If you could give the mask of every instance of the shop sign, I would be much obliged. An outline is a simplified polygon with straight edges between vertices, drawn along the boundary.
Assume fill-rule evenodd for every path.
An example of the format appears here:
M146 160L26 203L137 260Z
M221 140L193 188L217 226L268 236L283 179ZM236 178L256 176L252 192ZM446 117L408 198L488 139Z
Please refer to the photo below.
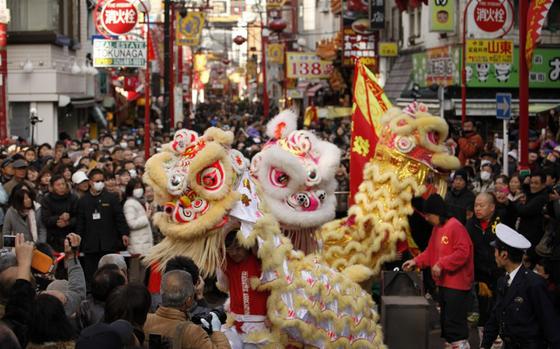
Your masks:
M93 65L96 67L125 67L140 68L146 66L146 41L112 40L102 40L98 39L93 41Z
M284 62L284 45L282 44L278 44L274 43L276 44L268 44L267 49L267 61L270 63L283 64Z
M482 63L509 64L513 63L513 53L514 45L513 40L508 40L474 39L468 39L466 43L466 63Z
M379 56L382 57L394 57L398 56L398 47L396 42L380 42L379 45Z
M105 3L101 11L101 21L102 25L107 32L114 35L122 35L128 33L135 27L138 22L138 10L132 3L127 0L111 0Z
M516 47L513 52L513 63L493 64L489 63L467 64L466 71L467 87L494 88L517 88L519 85L519 48ZM560 88L560 49L535 49L533 57L533 63L529 72L529 88L541 88L556 89Z
M413 80L422 87L426 87L435 84L447 86L460 84L460 56L461 52L459 48L451 46L446 46L427 50L426 52L418 53L413 55Z
M185 17L181 17L178 13L176 19L176 39L177 45L182 46L196 46L200 45L202 31L204 27L205 21L204 12L189 11Z
M369 5L371 9L369 12L370 25L370 29L379 30L385 29L385 0L370 0Z
M322 60L314 53L303 53L289 52L286 54L287 64L287 78L311 79L328 78L333 71L333 67L332 62Z
M455 0L430 0L430 32L453 32L455 29Z
M472 3L467 10L467 14L469 21L469 31L471 34L480 35L485 38L498 38L507 34L511 29L513 25L514 9L511 0L479 0Z
M343 33L343 66L353 66L356 59L361 59L362 63L367 66L375 66L377 61L375 51L375 35L369 31L366 20L365 25L358 21L354 21L351 27L345 27Z

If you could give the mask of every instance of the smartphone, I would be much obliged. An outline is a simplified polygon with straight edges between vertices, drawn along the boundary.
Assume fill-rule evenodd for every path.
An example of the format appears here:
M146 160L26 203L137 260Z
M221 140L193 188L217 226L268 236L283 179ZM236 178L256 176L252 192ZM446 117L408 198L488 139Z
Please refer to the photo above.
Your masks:
M5 235L3 238L3 246L6 247L15 247L15 240L16 236L14 235Z

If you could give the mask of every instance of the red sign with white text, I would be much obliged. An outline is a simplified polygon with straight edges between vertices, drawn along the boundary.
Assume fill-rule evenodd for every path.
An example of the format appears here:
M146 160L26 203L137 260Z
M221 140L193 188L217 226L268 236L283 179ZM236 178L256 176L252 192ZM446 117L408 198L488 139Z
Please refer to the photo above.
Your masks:
M474 4L469 14L472 18L475 29L485 34L485 38L489 35L492 38L501 37L509 32L513 24L513 6L510 0L477 0Z
M117 35L122 35L127 33L135 27L138 21L138 10L134 5L127 0L114 0L106 2L101 12L101 22L103 26L110 34Z

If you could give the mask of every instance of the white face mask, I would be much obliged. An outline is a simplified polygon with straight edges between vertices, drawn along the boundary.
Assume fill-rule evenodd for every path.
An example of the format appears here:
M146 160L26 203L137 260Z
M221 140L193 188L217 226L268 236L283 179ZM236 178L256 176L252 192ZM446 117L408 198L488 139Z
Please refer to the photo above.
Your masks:
M484 171L480 173L480 176L481 180L486 181L488 181L490 179L491 175L491 173Z
M143 197L144 193L144 189L140 188L137 188L133 190L133 193L132 193L135 198L139 199Z
M131 169L130 171L129 169L129 173L131 177L132 178L138 177L137 176L137 171L135 169Z
M95 182L93 185L94 190L98 192L102 191L104 189L105 183L103 182Z

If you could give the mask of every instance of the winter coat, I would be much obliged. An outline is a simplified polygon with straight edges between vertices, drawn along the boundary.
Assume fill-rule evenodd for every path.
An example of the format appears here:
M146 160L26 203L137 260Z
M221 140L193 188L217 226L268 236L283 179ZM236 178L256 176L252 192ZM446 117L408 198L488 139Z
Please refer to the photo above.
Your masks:
M449 190L446 195L445 200L449 217L454 217L459 220L463 224L465 224L467 219L467 211L473 211L474 206L475 196L472 192L465 187L464 189L458 192L453 190Z
M467 159L471 159L476 157L478 153L482 150L484 146L484 142L481 136L478 133L474 132L458 139L458 146L459 150L458 157L461 163L461 165L465 165Z
M76 229L76 233L82 237L81 247L81 251L85 253L117 252L123 249L122 236L129 235L129 229L124 216L121 204L116 195L103 190L99 195L93 196L90 191L78 201L78 210Z
M494 290L496 282L501 273L496 264L494 254L494 248L489 244L496 239L495 226L501 221L496 212L489 221L485 230L483 230L480 220L474 216L468 220L466 227L473 243L474 255L475 281L484 282Z
M123 209L127 224L130 230L128 250L131 254L135 254L146 255L151 247L153 246L153 237L149 219L145 208L136 198L128 198L125 203Z
M43 198L41 219L47 230L47 242L57 251L62 252L64 249L64 240L68 234L75 231L78 199L75 195L68 193L66 195L60 196L54 193L49 193ZM57 226L57 221L64 212L69 213L70 217L69 225L62 228Z
M474 277L474 268L473 245L468 233L465 228L459 221L454 218L450 218L443 226L434 226L427 249L414 259L417 265L421 269L438 265L442 268L441 276L435 280L436 285L452 289L463 290L467 290L471 289Z
M39 205L36 205L40 208L35 208L34 212L35 214L35 219L37 227L37 238L35 241L33 238L30 227L28 223L27 217L23 217L15 208L11 207L6 212L4 219L4 224L2 230L2 235L14 235L18 233L23 233L26 241L46 242L47 233L41 219L41 210Z
M527 197L525 205L519 202L513 203L513 206L520 219L519 225L517 230L529 240L533 248L539 243L544 233L544 214L543 210L548 202L548 194L545 188L539 192L535 193L526 193Z

